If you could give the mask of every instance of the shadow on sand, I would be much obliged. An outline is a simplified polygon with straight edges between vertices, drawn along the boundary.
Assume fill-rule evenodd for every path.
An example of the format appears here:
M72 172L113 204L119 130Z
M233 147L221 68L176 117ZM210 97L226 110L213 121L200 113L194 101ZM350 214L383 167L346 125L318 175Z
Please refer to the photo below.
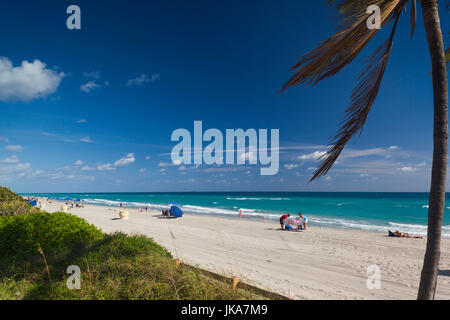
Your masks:
M438 275L450 277L450 270L438 270Z
M159 219L165 219L163 220L170 219L168 220L173 219L177 219L177 217L167 217L160 215L155 215L151 216Z

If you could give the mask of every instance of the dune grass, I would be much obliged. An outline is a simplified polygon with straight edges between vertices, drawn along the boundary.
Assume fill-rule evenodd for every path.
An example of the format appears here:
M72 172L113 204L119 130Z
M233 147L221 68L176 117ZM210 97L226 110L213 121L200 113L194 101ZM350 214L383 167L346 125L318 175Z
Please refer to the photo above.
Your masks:
M0 298L5 299L258 299L263 298L248 291L238 289L232 290L229 283L222 282L195 271L182 265L177 267L169 252L145 236L129 236L122 233L116 233L109 235L105 235L102 239L88 242L79 242L49 254L38 252L34 255L18 259L13 257L0 259ZM69 276L66 272L68 265L78 265L81 270L81 289L68 289L66 283Z

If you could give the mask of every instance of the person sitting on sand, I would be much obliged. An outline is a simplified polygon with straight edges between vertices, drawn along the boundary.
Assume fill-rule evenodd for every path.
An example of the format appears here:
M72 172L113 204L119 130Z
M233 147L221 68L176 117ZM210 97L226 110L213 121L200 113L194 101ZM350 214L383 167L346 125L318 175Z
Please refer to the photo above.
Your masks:
M388 234L388 236L391 237L397 237L412 238L416 238L421 239L424 237L411 235L410 234L401 232L397 230L395 232L391 232L389 229Z
M167 209L163 209L162 212L162 216L167 217L171 216L170 215L170 211Z
M301 226L305 231L307 228L308 218L305 216L300 212L298 213L299 219L301 222Z
M281 229L284 230L285 230L286 221L289 216L290 218L290 214L285 214L280 217L280 221Z

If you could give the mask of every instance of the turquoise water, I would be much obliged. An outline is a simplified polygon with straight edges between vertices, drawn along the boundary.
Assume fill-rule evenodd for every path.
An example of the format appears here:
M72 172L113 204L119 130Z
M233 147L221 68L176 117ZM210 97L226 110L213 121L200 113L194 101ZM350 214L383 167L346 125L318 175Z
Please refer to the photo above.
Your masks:
M296 214L300 211L307 215L311 225L356 229L385 232L389 229L422 235L426 235L428 193L329 193L255 192L228 192L226 193L78 193L74 194L64 193L60 194L54 193L28 194L33 196L75 198L85 199L87 203L108 206L117 206L121 203L129 207L141 207L148 206L154 209L166 208L170 202L178 202L185 213L192 214L202 214L238 217L239 210L242 210L243 216L248 218L277 220L280 215L286 213ZM443 231L443 237L450 237L450 201L447 200Z

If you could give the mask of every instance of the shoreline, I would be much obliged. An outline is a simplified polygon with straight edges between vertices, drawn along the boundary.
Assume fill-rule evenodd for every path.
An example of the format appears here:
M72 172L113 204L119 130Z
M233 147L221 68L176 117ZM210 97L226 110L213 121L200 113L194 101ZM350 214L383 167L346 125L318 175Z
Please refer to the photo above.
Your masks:
M426 237L427 223L422 221L404 221L400 219L392 219L388 215L381 219L365 218L361 215L354 217L350 216L313 214L310 212L305 212L310 224L316 227L321 227L342 230L359 230L381 234L387 234L389 230L393 232L397 230L413 235ZM257 221L264 221L266 220L278 222L278 218L283 214L293 214L293 211L281 210L277 211L258 208L254 209L250 206L241 206L225 207L214 202L212 205L208 204L197 204L181 206L182 210L187 214L192 215L219 217L235 219L233 218L239 218L239 211L242 210L242 218ZM148 206L150 210L155 210L159 211L163 208L167 208L167 204L162 204L136 200L119 199L85 198L87 204L102 206L109 208L118 207L121 202L129 208L144 208ZM450 239L450 225L444 223L441 237ZM22 194L22 196L40 197L47 198L41 194L36 193L34 194ZM75 198L81 197L83 193L77 194L65 194ZM63 193L59 193L57 197L64 198ZM422 208L426 207L422 204Z
M141 213L137 209L127 208L130 214L129 220L120 220L118 213L120 208L115 207L97 206L88 204L83 208L69 208L68 212L85 219L108 233L119 231L131 234L140 234L148 236L172 252L173 256L180 259L184 262L217 273L228 276L236 275L245 282L295 299L416 299L417 291L426 243L425 239L390 238L382 234L368 231L335 229L322 227L312 227L302 232L286 232L280 230L278 222L228 218L197 215L187 215L180 219L160 219L160 212L153 210ZM436 299L450 299L450 239L443 239L440 270ZM367 266L378 265L381 272L381 289L367 289ZM40 201L46 204L44 211L52 212L59 211L62 203L54 201L49 203L41 198Z

